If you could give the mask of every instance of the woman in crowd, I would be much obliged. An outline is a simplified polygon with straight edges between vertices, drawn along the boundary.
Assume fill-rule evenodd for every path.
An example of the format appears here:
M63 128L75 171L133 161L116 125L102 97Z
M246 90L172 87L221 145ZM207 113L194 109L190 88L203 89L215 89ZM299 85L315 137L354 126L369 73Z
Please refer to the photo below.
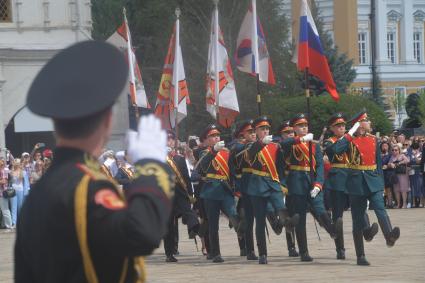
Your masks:
M409 171L410 187L412 191L412 207L419 205L419 207L424 207L425 193L425 189L423 185L422 174L420 164L422 156L422 152L420 150L420 146L418 142L414 141L412 145L411 144L411 149L408 156L410 160L409 164L411 169Z
M401 200L403 204L403 208L407 208L407 194L410 190L409 183L409 178L407 172L407 166L409 162L409 158L405 155L401 153L402 144L397 144L392 147L392 154L388 164L388 168L396 169L394 170L397 175L398 182L394 186L394 191L396 198L398 207L400 208ZM400 197L401 194L401 198Z
M36 161L35 160L34 169L31 174L31 179L30 177L31 185L32 185L38 181L41 177L44 172L44 163L41 159Z
M390 151L389 153L390 146L388 142L383 141L380 145L382 163L384 176L384 181L385 189L384 193L386 198L386 207L388 208L392 208L393 206L393 188L392 177L394 173L394 169L388 167L388 164L390 160L391 156Z
M12 228L12 224L13 226L10 210L9 203L9 199L3 197L3 191L5 191L8 187L8 177L9 171L7 167L4 165L6 165L4 160L0 160L0 207L2 215L1 228L8 229Z
M24 171L22 167L21 160L19 159L15 159L12 164L12 169L10 172L10 182L11 186L16 192L16 197L10 198L12 219L13 226L15 226L17 222L18 214L24 200Z

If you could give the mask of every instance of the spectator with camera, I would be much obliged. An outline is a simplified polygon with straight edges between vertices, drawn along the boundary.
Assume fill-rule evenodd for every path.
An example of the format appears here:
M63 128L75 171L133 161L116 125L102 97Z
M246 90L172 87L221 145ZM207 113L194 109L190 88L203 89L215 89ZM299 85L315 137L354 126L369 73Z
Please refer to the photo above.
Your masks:
M396 182L393 183L394 188L394 192L396 197L398 207L399 209L402 203L402 208L407 208L407 194L410 190L409 179L407 168L407 166L409 163L409 159L406 155L402 153L402 144L397 144L392 146L392 152L391 157L387 166L389 169L394 169L397 176Z
M5 160L1 159L0 160L0 207L2 216L1 223L1 228L4 229L11 229L12 227L12 223L11 212L9 204L9 199L7 196L6 190L8 189L8 181L9 169L7 168Z

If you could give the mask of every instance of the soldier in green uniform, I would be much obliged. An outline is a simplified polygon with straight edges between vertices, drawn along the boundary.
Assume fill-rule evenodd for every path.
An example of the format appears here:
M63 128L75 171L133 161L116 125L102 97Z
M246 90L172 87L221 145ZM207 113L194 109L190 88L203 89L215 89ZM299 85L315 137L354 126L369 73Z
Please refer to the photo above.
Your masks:
M289 121L284 121L279 127L277 131L278 135L279 135L278 142L282 142L288 138L293 138L295 135L293 128L293 127L290 126L290 121L288 120ZM293 229L289 231L287 230L285 231L285 235L287 244L288 254L289 257L298 257L299 255L296 249L295 244L295 229ZM288 210L291 210L291 205L290 196L286 194L285 199L285 205L287 206ZM288 171L288 164L285 160L284 167L284 175L287 176L289 172Z
M267 264L267 250L265 232L267 208L267 203L271 204L279 217L279 226L290 229L298 223L299 215L289 216L283 200L284 197L283 190L287 190L281 184L283 165L283 158L282 153L278 144L272 142L272 137L269 133L271 125L271 121L266 117L261 117L254 120L253 124L257 137L257 141L251 145L247 151L247 161L250 167L244 170L251 174L247 188L247 193L250 197L253 208L256 225L256 235L260 264Z
M151 254L159 245L165 233L170 212L173 183L167 167L164 162L166 157L166 134L161 128L160 121L152 115L141 118L138 132L128 133L128 154L135 165L134 179L129 185L124 196L116 183L104 175L97 160L109 137L112 125L112 106L128 84L128 68L125 58L119 50L105 42L85 41L76 44L56 54L40 71L31 85L27 98L27 105L32 112L53 119L57 146L51 166L33 187L22 208L18 223L15 250L15 283L40 282L48 283L67 282L144 282L145 278L143 256Z
M400 235L400 229L397 227L392 228L390 220L385 210L383 196L384 184L381 157L377 138L370 134L371 130L371 126L366 112L362 111L351 120L354 124L351 130L344 137L336 142L336 147L341 147L342 151L349 151L349 172L347 180L347 190L350 200L351 210L353 222L353 235L357 258L357 265L370 265L365 256L363 240L364 235L363 231L367 224L364 219L368 201L373 208L378 219L379 224L386 240L387 246L392 247Z
M229 150L225 148L224 141L220 141L220 132L216 125L213 124L208 126L200 137L208 143L208 148L201 153L199 164L201 174L204 180L203 186L201 190L200 196L204 201L208 220L208 224L210 247L210 255L214 263L220 263L224 261L221 257L218 232L219 228L219 221L220 211L223 211L228 217L232 225L237 232L239 231L239 220L236 211L235 202L232 189L230 185Z
M347 184L347 179L349 171L349 165L348 152L344 149L348 143L348 140L344 137L346 133L346 121L344 115L341 113L336 113L329 119L328 124L329 129L333 132L333 136L324 141L324 148L331 164L331 168L329 172L328 178L330 194L330 199L332 210L332 220L335 222L338 218L342 218L348 197L346 188ZM378 231L378 224L373 223L371 227L368 216L366 212L364 216L366 224L363 234L364 238L368 241L371 241ZM343 233L340 238L335 239L335 243L337 255L337 259L345 259L345 251Z
M285 180L289 191L289 195L291 199L291 213L296 213L300 215L300 220L295 229L299 249L301 258L301 261L313 261L308 252L306 232L306 212L309 203L311 208L318 217L320 223L331 236L334 239L340 237L342 230L342 223L340 218L334 225L331 221L324 207L323 198L321 191L324 179L323 158L319 144L312 143L312 160L310 160L308 142L313 141L313 134L308 133L308 122L306 116L301 113L292 118L289 124L295 129L296 137L292 138L288 138L281 143L285 156L289 163L289 173ZM311 180L310 173L310 161L313 165L314 175L314 180Z
M244 241L243 242L244 246L239 248L244 249L247 260L258 260L258 258L255 254L254 250L253 229L254 218L252 205L250 201L249 197L246 193L246 189L248 185L250 176L251 174L243 169L249 168L249 164L245 160L243 151L256 140L256 136L252 126L253 120L249 120L241 123L235 132L235 136L240 138L231 148L231 159L234 164L234 180L236 192L240 194L238 207L240 204L243 217L241 223L243 226L244 233L243 237Z

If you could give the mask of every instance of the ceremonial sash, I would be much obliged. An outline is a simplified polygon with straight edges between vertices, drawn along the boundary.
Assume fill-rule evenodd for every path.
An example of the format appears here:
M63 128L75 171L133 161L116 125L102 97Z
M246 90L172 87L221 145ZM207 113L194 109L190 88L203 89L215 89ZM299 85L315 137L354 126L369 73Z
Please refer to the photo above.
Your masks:
M184 179L176 165L173 159L171 159L168 155L167 158L167 163L169 164L176 176L177 180L185 191L187 192L187 186L185 181L184 180Z
M348 154L345 152L341 154L334 154L333 160L330 160L331 164L332 162L332 167L337 168L346 168L349 161ZM338 139L337 137L332 137L327 140L331 141L334 144ZM334 160L335 159L337 160Z
M305 165L309 166L310 162L309 153L309 147L307 143L301 143L294 145L294 148L299 151L302 155L302 159L296 159L299 161L305 160L307 162ZM313 142L312 147L312 151L313 151L312 155L313 161L312 159L313 168L314 172L316 170L316 166L315 153L314 155L315 149L315 145Z
M276 156L278 148L275 144L269 144L262 148L258 154L261 159L263 164L267 167L269 173L273 181L279 182L279 177L276 166L275 161Z
M230 180L230 170L228 165L229 153L230 152L226 151L222 150L217 153L214 159L214 162L218 165L216 166L220 169L220 173L224 174L228 180L229 178Z
M366 136L364 137L357 137L352 140L352 142L357 150L360 156L360 164L352 164L355 165L360 165L371 166L376 165L376 141L374 137ZM356 154L352 154L353 156Z

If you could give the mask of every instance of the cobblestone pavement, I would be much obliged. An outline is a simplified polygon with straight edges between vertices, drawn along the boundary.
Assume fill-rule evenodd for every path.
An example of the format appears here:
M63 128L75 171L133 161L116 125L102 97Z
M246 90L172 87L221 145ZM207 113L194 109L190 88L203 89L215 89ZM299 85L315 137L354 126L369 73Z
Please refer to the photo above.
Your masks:
M283 236L270 235L268 265L259 265L256 261L250 262L239 256L239 250L235 233L228 229L226 218L222 218L220 224L221 252L225 262L221 264L214 264L207 260L197 251L193 240L188 240L186 227L180 226L180 239L178 263L165 263L163 248L159 248L147 261L148 282L156 283L177 282L252 282L349 282L425 282L425 209L405 209L401 210L388 210L394 226L399 226L401 230L401 237L393 248L387 248L382 234L380 231L373 241L365 244L366 255L372 266L362 267L356 265L354 248L351 232L351 219L349 211L344 218L344 232L347 258L344 262L335 259L336 253L333 241L320 226L319 228L321 240L319 242L312 217L308 216L307 228L310 254L315 260L311 263L301 263L298 258L291 258L287 257L286 242ZM11 233L0 232L0 282L9 283L13 282L13 260L12 253L15 234ZM373 212L369 212L372 221L377 221ZM200 239L198 240L199 250L201 247Z

